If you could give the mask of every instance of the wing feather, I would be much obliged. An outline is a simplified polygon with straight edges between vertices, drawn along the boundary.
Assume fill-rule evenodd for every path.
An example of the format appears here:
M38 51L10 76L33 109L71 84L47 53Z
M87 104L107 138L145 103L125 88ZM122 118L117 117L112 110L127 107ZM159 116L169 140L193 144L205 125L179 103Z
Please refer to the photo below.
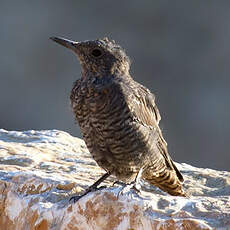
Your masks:
M172 160L168 152L167 148L167 144L163 137L159 124L161 117L158 109L155 103L155 96L147 89L143 86L139 84L139 86L135 88L134 89L134 93L129 97L130 103L129 102L130 109L134 115L136 121L146 126L149 126L150 130L153 129L157 132L159 136L157 145L160 152L164 157L167 168L172 169L170 170L175 170L177 176L180 181L183 181L183 177Z

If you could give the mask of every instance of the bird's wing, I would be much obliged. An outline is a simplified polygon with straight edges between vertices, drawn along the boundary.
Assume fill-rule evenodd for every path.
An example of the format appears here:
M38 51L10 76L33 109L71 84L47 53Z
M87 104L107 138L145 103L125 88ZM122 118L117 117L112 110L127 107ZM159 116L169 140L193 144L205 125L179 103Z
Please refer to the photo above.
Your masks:
M146 125L154 127L158 126L159 122L160 122L161 118L159 111L155 103L155 96L150 91L143 87L140 87L134 91L133 97L129 98L132 100L132 103L131 103L133 106L132 110L135 114L139 121Z
M139 84L138 87L133 88L133 94L129 96L128 101L128 105L136 121L139 122L145 126L149 126L150 130L153 129L157 132L159 136L157 145L160 152L164 157L167 168L174 169L180 181L183 181L183 177L175 165L170 156L167 149L167 144L163 137L159 124L161 117L158 109L155 103L155 96L147 89L143 86Z

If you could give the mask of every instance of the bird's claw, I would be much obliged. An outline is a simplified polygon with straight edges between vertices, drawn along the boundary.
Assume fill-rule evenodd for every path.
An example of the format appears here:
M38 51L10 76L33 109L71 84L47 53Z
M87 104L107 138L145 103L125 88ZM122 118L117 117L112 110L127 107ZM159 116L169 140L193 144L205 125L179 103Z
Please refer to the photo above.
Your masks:
M135 182L131 182L133 183L125 184L123 185L121 189L118 193L118 198L121 194L122 195L127 192L131 190L131 189L135 191L135 192L139 194L140 192L140 190L136 187L136 183Z
M69 201L70 202L72 202L72 200L74 204L75 203L83 196L74 196L70 198Z
M113 182L112 186L116 185L120 185L125 186L126 184L125 183L118 180L114 182Z
M69 202L73 201L73 203L75 203L84 196L91 192L98 191L96 190L101 190L107 187L105 186L96 187L92 186L93 187L89 187L83 194L78 196L74 196L69 199Z

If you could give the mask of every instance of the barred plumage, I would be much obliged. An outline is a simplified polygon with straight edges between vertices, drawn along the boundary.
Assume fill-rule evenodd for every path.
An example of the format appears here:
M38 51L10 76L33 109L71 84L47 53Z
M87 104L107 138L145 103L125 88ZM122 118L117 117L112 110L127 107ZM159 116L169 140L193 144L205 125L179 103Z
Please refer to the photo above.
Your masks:
M100 167L111 174L115 175L117 179L129 184L136 179L138 172L142 169L142 178L147 181L172 195L185 196L182 186L183 177L168 154L167 145L162 135L159 124L161 118L156 104L154 95L146 88L132 79L129 72L130 61L122 48L113 42L106 39L82 42L75 42L59 38L51 38L55 41L73 50L78 57L82 66L82 78L75 82L70 96L72 108L81 130L84 139L91 154Z

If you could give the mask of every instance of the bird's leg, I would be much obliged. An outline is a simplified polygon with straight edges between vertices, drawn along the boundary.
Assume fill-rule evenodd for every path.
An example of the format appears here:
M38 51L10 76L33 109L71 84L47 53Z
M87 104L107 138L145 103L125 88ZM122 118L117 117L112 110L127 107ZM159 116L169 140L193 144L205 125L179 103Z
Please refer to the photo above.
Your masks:
M101 183L112 174L109 172L106 173L101 177L92 185L88 188L87 188L83 194L79 196L75 196L71 197L69 201L72 201L73 199L74 203L84 196L90 192L97 191L95 190L101 189L106 187L104 186L102 186L98 188L97 186Z
M139 188L140 183L141 175L142 177L143 168L141 168L138 173L134 181L134 183L133 187L136 191L140 192L138 188L137 189L137 185Z
M131 189L133 189L138 193L141 191L136 187L139 185L143 169L141 168L135 178L135 180L128 184L122 183L124 184L121 190L118 195L118 196ZM123 184L120 182L115 181L114 184L117 183Z

